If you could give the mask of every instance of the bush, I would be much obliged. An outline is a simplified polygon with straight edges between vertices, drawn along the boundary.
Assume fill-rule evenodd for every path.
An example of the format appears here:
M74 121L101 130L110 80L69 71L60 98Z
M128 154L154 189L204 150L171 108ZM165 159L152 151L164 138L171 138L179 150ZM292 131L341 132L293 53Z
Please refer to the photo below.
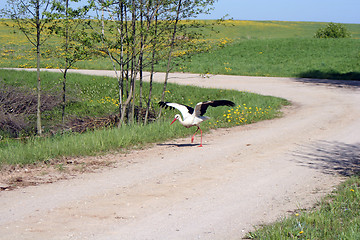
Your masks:
M348 38L352 35L350 33L344 25L339 23L334 23L330 22L326 27L318 29L314 37L317 38Z

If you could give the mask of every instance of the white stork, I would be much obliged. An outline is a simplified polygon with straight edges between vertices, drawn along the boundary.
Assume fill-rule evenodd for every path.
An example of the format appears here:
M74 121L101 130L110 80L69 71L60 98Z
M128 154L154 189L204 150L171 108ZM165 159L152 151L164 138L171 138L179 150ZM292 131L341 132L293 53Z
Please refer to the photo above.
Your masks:
M178 109L181 113L183 118L178 114L176 114L173 120L170 125L174 123L177 119L184 127L189 128L196 125L197 129L191 139L191 143L193 143L194 138L199 129L201 133L201 142L199 147L202 147L202 131L199 125L204 121L210 119L210 118L204 115L206 111L209 106L215 107L222 106L236 106L232 101L224 100L214 100L210 101L200 102L196 104L195 109L189 106L184 105L176 103L164 102L157 103L163 108Z

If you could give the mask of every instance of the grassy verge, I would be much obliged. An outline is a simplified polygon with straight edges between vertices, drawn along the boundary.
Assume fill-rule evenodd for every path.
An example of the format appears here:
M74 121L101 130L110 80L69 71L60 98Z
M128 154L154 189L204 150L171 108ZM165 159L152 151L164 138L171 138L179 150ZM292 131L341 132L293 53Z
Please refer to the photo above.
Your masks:
M57 134L43 138L32 137L19 140L5 138L0 141L0 164L27 164L67 156L95 155L101 153L112 151L120 151L124 149L193 134L194 129L186 129L179 124L169 125L170 121L177 111L165 110L159 120L148 125L137 124L115 128L106 128L79 134L73 133ZM213 99L227 99L235 102L236 106L232 108L227 107L209 108L206 115L212 118L202 124L202 128L205 132L214 128L241 125L278 117L282 106L288 104L286 100L279 98L231 90L208 89L182 85L168 84L165 101L177 102L192 106L198 102ZM117 82L115 78L88 76L77 74L70 74L68 81L69 94L76 95L67 105L67 118L92 116L96 117L116 113L118 107L116 97ZM0 79L7 84L31 87L36 81L36 72L21 72L0 70L1 75ZM42 73L43 90L59 91L61 74L51 73ZM50 129L61 120L60 108L56 108L43 114L45 129ZM159 112L158 104L162 89L162 84L154 84L153 89L153 100L151 104L154 111ZM148 84L144 82L144 93L148 91ZM147 98L145 93L143 99Z
M145 144L159 141L183 135L185 134L181 129L164 127L165 123L160 121L155 123L144 126L140 125L126 126L119 128L111 128L98 130L81 134L72 133L57 135L52 137L40 138L33 138L29 139L25 142L17 141L8 139L7 141L1 143L0 148L0 155L1 163L12 164L29 164L41 161L45 162L55 158L64 157L83 156L99 154L108 152L112 150L125 150L130 147L137 147Z
M360 208L359 204L360 200L360 177L356 176L349 179L344 183L340 185L336 191L324 199L311 211L301 211L279 222L266 226L260 228L253 232L248 233L246 238L253 239L273 239L275 240L282 239L342 239L353 240L360 239Z

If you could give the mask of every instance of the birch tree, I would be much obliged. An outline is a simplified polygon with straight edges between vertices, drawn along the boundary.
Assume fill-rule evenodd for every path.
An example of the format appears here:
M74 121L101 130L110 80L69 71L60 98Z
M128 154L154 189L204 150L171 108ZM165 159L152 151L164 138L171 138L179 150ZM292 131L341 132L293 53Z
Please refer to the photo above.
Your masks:
M166 89L167 89L167 85L169 74L172 69L171 65L173 54L174 47L178 30L178 24L180 19L185 19L189 18L194 17L201 13L205 13L210 10L208 7L212 5L216 0L173 0L170 5L170 9L173 9L169 13L168 21L171 23L172 29L171 39L168 50L166 71L161 99L161 101L164 101ZM160 118L162 110L160 107L159 116Z
M36 50L36 60L37 78L36 82L37 90L37 122L36 126L37 130L37 134L40 136L42 135L41 112L41 89L40 66L41 53L42 47L45 41L49 38L51 31L48 24L52 19L49 15L50 11L51 13L52 0L7 0L7 7L2 11L4 16L11 18L16 24L16 25L26 37L28 41Z
M80 0L54 0L52 8L53 12L52 17L56 20L52 26L54 33L62 39L61 50L62 54L58 54L59 50L56 50L57 56L62 60L60 69L63 75L62 94L62 122L65 123L65 112L67 97L67 74L69 69L71 69L76 62L87 58L90 56L91 50L83 42L89 39L85 30L84 27L86 19L90 6L88 5L81 6L75 9L70 6L69 4L78 2Z
M195 16L200 13L206 11L207 7L212 5L215 0L120 0L116 1L100 0L96 0L95 4L98 14L99 26L92 28L102 37L100 50L106 52L113 64L115 72L118 74L119 97L119 126L127 121L129 123L133 123L142 106L143 95L142 74L144 68L150 71L150 81L149 92L147 93L144 123L147 123L152 99L152 85L154 73L154 67L157 62L162 59L167 61L167 69L163 87L163 99L166 89L169 72L171 71L171 63L178 30L178 24L180 20ZM138 73L140 77L140 85L139 90L135 89L135 81ZM102 32L100 34L98 28L102 28Z

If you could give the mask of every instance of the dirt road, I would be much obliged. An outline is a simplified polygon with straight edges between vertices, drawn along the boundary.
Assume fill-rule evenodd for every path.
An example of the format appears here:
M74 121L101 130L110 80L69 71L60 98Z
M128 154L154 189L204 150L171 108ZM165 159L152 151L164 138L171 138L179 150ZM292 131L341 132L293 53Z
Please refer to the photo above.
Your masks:
M0 193L0 239L195 239L239 239L256 225L273 221L299 208L309 207L330 191L352 170L354 161L359 161L360 149L360 93L358 87L341 87L329 84L314 85L298 79L225 76L213 76L206 78L189 74L171 74L170 82L212 87L233 89L283 97L291 101L293 105L285 109L285 114L283 118L235 128L218 130L204 135L204 148L189 145L189 138L164 142L149 149L136 151L123 155L107 156L118 161L117 168L81 175L73 179ZM111 72L97 71L92 74L112 74ZM162 74L157 74L156 79L163 80Z

